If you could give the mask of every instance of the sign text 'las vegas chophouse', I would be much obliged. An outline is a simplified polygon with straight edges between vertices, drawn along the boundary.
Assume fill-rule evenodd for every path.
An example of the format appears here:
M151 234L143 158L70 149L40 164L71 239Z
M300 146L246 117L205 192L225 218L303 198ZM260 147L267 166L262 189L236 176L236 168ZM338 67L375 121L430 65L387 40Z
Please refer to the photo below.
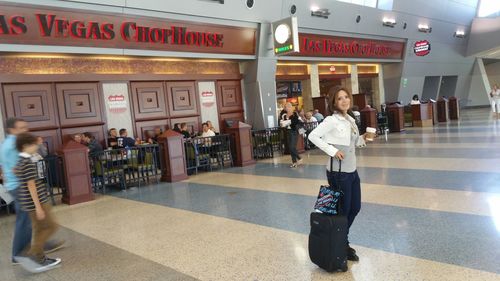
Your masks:
M87 13L79 13L71 11L51 11L39 9L4 7L0 6L0 43L14 43L48 45L59 45L125 48L136 48L173 51L189 51L218 53L255 54L255 29L247 28L238 28L218 25L214 25L140 17L128 17L121 15L107 15Z

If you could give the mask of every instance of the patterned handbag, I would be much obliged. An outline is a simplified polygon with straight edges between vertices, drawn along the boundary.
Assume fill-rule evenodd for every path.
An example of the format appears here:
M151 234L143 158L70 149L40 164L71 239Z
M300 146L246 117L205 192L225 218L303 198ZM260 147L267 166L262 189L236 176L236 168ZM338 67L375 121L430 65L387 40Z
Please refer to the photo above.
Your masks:
M314 209L319 212L331 215L339 215L342 209L341 204L342 204L343 192L341 191L340 184L337 176L336 178L336 186L333 187L325 185L320 186L319 193L315 204ZM331 158L330 165L330 171L334 170L333 169L333 158ZM341 161L339 161L339 168L338 172L341 173Z

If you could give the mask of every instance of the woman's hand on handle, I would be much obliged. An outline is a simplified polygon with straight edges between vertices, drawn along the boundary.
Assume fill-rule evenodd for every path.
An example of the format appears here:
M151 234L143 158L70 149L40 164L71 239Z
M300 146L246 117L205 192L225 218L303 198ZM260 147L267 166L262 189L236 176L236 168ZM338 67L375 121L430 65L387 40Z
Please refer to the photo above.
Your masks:
M343 152L339 150L335 155L335 158L339 160L344 160L344 154Z

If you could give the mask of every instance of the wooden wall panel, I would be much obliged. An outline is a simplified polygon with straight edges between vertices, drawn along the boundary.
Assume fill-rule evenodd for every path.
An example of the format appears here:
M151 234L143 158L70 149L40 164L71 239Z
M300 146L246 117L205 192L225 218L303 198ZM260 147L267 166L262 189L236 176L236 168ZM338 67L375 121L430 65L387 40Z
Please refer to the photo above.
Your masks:
M195 82L166 82L166 89L167 93L168 103L170 114L173 117L187 116L200 115L199 110L196 91Z
M161 128L162 132L165 132L169 127L170 123L168 119L164 119L160 120L146 121L141 121L135 122L135 126L136 132L135 136L141 138L141 140L147 140L146 137L146 132L148 131L152 133L154 129L158 127Z
M201 132L201 117L197 116L192 116L194 117L174 118L170 119L170 124L173 129L175 124L186 123L188 127L188 130L193 133L197 133Z
M167 118L168 114L164 86L162 82L131 82L132 96L132 101L133 103L135 120L156 119Z
M58 83L56 87L59 115L61 127L68 127L79 126L85 124L103 124L103 120L101 114L101 97L98 90L98 83Z
M218 111L220 114L232 112L242 112L243 110L242 98L241 87L240 81L236 80L231 81L217 81L217 95Z
M4 111L7 118L14 117L21 118L28 122L31 130L43 130L49 128L53 129L58 127L58 121L55 108L55 96L53 92L53 88L51 84L8 84L3 86L4 102Z

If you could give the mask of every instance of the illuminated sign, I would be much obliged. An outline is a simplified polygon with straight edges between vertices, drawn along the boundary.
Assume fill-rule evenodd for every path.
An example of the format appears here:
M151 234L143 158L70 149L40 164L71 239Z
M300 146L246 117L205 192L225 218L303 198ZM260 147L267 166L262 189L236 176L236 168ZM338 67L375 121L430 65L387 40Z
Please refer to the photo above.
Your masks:
M274 47L274 53L277 55L289 54L290 53L299 52L298 32L297 17L290 17L276 22L272 24L273 29Z
M394 59L402 59L404 48L404 42L379 40L360 38L344 37L313 34L299 33L300 47L300 53L293 55L295 56L314 57L335 57L358 58Z

